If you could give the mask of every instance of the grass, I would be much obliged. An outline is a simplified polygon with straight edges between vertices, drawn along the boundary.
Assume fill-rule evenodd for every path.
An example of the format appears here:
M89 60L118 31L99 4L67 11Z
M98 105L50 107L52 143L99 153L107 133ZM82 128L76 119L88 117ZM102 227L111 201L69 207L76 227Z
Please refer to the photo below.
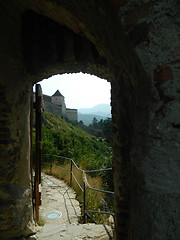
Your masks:
M38 225L40 226L44 226L46 222L44 218L40 216L38 221L37 222Z

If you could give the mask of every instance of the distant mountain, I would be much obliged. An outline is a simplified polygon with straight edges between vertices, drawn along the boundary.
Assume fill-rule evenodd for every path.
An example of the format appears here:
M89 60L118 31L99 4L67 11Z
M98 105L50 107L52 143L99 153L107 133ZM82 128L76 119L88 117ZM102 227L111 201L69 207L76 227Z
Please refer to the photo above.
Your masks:
M97 115L85 114L78 113L78 122L81 121L83 121L83 124L89 126L89 124L91 124L94 117L96 117L96 118L99 122L102 118L104 121L107 117Z
M91 108L82 108L78 109L78 112L81 113L86 114L97 115L107 117L111 117L111 106L108 104L99 104Z
M78 121L80 121L82 120L85 125L87 125L91 124L94 117L96 117L96 118L98 121L102 119L104 120L111 117L111 108L109 104L99 104L91 108L82 108L78 109Z

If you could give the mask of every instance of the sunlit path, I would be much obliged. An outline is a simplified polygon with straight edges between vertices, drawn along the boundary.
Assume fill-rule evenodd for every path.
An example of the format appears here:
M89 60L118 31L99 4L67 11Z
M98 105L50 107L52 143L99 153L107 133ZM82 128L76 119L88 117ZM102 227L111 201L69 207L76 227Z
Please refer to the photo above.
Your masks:
M54 222L61 223L78 223L80 215L81 215L81 210L79 206L79 202L74 198L76 198L76 194L75 193L72 189L67 186L65 182L48 175L42 174L43 183L42 188L42 205L40 208L40 216L45 217L45 219L46 223L50 223ZM57 211L61 213L62 215L58 218L56 220L56 218L52 220L51 217L48 220L47 214L53 211ZM52 217L53 219L53 214Z
M66 240L97 239L101 239L106 240L111 239L112 230L109 226L90 224L80 224L79 221L81 214L81 210L79 204L79 202L75 199L76 195L74 191L70 188L67 185L64 181L57 179L52 176L46 175L42 173L42 204L40 208L40 217L41 221L44 220L44 226L40 227L36 235L37 239L44 240L62 240L60 239Z

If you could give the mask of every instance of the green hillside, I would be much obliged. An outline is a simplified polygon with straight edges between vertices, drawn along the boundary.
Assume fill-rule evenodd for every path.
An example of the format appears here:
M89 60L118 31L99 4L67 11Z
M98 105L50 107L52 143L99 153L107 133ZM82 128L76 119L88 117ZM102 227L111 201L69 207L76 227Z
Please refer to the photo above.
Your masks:
M68 123L62 119L48 112L44 112L43 116L42 139L42 150L43 154L55 154L74 159L76 163L84 168L89 169L95 169L111 167L112 152L110 147L107 146L106 141L101 138L99 139L89 134L77 126L72 124Z

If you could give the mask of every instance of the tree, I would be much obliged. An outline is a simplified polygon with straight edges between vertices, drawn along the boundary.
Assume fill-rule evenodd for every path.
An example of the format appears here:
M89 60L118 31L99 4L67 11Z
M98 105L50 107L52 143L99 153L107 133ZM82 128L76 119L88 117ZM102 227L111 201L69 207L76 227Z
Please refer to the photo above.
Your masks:
M94 117L92 121L92 127L97 128L98 127L98 123L97 125L98 121L96 117Z
M112 119L110 118L106 118L108 119L104 120L103 127L102 128L104 137L105 137L108 143L112 142L111 141L112 131Z
M84 125L83 121L81 119L79 122L80 125Z

